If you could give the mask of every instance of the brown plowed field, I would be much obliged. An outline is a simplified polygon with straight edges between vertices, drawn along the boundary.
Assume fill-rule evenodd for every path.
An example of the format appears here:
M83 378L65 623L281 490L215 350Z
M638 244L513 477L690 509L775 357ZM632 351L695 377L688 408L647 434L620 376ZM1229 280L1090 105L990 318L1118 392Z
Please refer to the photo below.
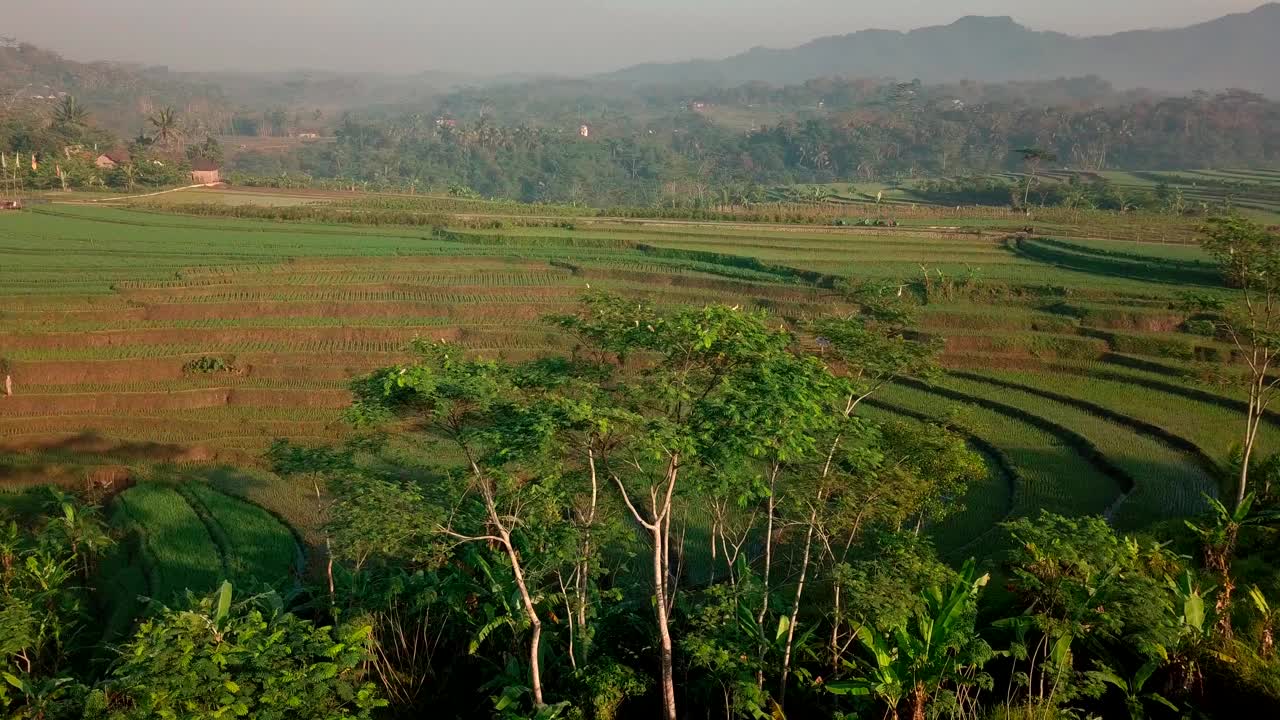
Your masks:
M249 388L212 388L169 392L99 393L69 394L20 394L10 397L0 398L0 416L37 416L83 414L93 415L112 414L145 414L225 406L263 407L268 406L302 408L343 408L350 404L350 393L343 390L288 390Z
M460 332L459 328L433 327L427 328L338 327L334 328L289 328L207 329L187 328L95 331L90 332L40 333L0 335L0 348L35 350L62 350L138 346L191 345L206 346L215 354L219 347L250 343L274 343L278 344L359 341L406 343L420 335L443 339L458 339Z

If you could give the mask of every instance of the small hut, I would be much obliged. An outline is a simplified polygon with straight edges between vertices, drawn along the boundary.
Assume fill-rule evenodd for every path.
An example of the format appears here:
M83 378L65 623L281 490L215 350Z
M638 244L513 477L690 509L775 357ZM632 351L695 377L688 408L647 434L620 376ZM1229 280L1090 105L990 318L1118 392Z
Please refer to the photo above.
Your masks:
M130 155L127 150L121 149L114 149L99 155L95 160L95 166L100 169L109 170L129 163L131 159Z
M220 175L220 165L213 161L205 159L197 159L192 162L191 167L191 178L193 183L202 184L213 184L222 182Z

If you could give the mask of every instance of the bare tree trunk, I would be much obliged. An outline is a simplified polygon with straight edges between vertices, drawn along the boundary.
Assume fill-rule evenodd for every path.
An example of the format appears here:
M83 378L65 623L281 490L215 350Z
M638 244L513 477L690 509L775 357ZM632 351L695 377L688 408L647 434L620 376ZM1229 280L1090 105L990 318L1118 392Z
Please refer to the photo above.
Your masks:
M911 714L912 720L925 720L925 709L927 702L927 696L924 683L917 683L910 696L911 710Z
M528 589L518 554L511 542L509 534L504 525L499 524L498 529L505 550L512 564L512 569L525 612L529 619L532 630L530 645L530 661L531 681L535 704L540 707L544 705L543 694L540 672L539 648L542 625ZM496 514L491 508L491 514L496 520Z
M670 576L670 518L674 492L679 470L679 455L674 455L670 458L663 487L655 485L649 488L651 520L644 517L636 507L621 479L614 473L613 478L628 509L639 524L649 532L652 552L655 618L658 625L664 720L677 720L677 709L674 685L674 654L669 622L669 615L673 602L672 580Z
M1242 457L1239 482L1235 507L1238 509L1243 503L1247 493L1248 474L1254 444L1253 440L1256 436L1254 428L1256 422L1255 417L1259 414L1257 410L1259 402L1257 387L1259 381L1255 379L1254 383L1250 387L1247 414L1246 428L1242 446Z
M598 475L593 448L588 448L588 460L591 484L591 501L585 521L586 526L581 559L575 584L577 596L577 624L582 637L581 641L578 661L585 664L589 656L590 634L587 630L587 614L590 601L589 597L592 544L592 533L598 505Z
M1230 610L1235 584L1228 571L1223 571L1221 583L1215 604L1215 613L1218 619L1217 624L1220 638L1229 640L1234 636Z
M797 622L811 554L812 541L817 519L817 510L816 505L811 511L802 560L802 566L793 602L787 634L779 696L779 706L784 707L791 662L795 630Z
M674 690L674 667L673 646L669 628L668 601L666 590L666 575L664 555L665 542L663 537L664 531L661 525L656 524L651 531L653 546L653 567L655 586L655 608L660 640L660 660L664 714L666 720L677 720Z
M334 561L330 534L326 533L325 538L326 562L326 574L330 603L332 608L335 601L335 586L333 570L334 566ZM324 509L318 479L313 475L312 477L314 490L316 495L318 509L323 515Z
M529 657L530 661L531 685L536 706L542 707L544 703L540 669L540 654L539 650L542 625L531 596L519 556L511 540L509 529L498 514L493 489L477 464L472 460L471 465L473 473L479 485L490 523L498 534L497 539L505 551L511 564L514 577L521 599L523 608L532 628Z
M770 578L771 573L774 525L776 502L776 482L780 467L779 463L775 463L770 475L770 492L767 504L768 515L766 524L765 553L763 575L763 587L761 605L757 618L757 624L761 631L761 635L764 636L764 620L769 604ZM757 682L758 688L763 688L763 670L757 670ZM765 648L762 644L759 650L761 663L763 665Z
M831 667L833 671L838 670L840 653L839 644L839 632L842 622L841 599L842 593L840 583L836 581L834 589L834 612L831 635L829 643L829 649L831 657Z

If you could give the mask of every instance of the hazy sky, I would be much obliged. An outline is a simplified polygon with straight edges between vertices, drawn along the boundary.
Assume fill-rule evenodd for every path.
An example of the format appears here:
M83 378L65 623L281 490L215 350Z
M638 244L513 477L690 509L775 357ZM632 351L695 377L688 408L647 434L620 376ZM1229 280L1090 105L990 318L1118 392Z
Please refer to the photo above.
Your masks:
M314 68L411 72L430 69L482 73L513 71L583 73L612 69L639 62L725 56L757 45L790 46L815 37L871 28L904 29L950 22L963 15L1009 15L1032 28L1081 34L1184 25L1255 7L1264 0L897 0L877 2L851 0L405 0L0 0L0 35L13 35L80 60L105 59L167 64L177 69L271 69Z

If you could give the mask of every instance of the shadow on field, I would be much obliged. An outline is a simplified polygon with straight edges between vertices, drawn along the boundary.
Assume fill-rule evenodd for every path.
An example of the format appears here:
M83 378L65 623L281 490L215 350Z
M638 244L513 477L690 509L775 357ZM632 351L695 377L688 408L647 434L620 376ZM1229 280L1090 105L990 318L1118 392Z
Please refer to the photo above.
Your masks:
M40 453L46 455L93 455L100 459L166 461L199 460L206 454L202 449L162 443L129 441L106 437L94 432L83 432L78 434L55 437L22 438L0 442L0 450L28 453Z
M1099 252L1091 252L1089 249L1041 239L1016 239L1009 246L1015 254L1026 259L1064 269L1091 274L1154 283L1213 288L1222 288L1221 277L1213 268L1187 262L1154 258L1141 260Z

